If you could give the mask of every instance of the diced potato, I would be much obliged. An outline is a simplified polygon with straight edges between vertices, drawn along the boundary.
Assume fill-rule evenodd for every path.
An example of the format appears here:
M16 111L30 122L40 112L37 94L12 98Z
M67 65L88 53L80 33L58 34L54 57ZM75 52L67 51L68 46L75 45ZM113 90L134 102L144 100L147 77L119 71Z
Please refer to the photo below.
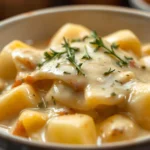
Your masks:
M76 114L74 115L67 115L54 118L49 120L48 125L48 127L46 133L46 138L48 142L54 142L70 144L96 144L96 130L95 125L92 118L89 116L81 114Z
M21 121L17 121L17 122L14 129L13 128L12 134L18 136L24 137L28 137L27 133Z
M145 56L140 59L141 64L147 68L150 69L150 54L149 56Z
M150 43L148 44L146 44L142 46L142 55L145 56L150 55Z
M39 97L35 91L31 86L26 84L22 84L22 85L17 87L6 93L0 96L0 121L3 120L5 120L11 118L16 115L20 113L19 112L25 108L32 107L36 107L38 102L39 102Z
M17 71L14 63L13 62L12 55L12 51L18 48L27 48L31 47L29 46L24 43L20 41L14 40L16 41L14 41L10 43L6 46L4 48L0 54L0 77L6 79L11 79L15 78Z
M14 50L20 48L32 48L32 47L18 40L15 40L13 41L4 47L4 49L9 49L13 51Z
M128 51L132 51L135 55L140 56L141 56L141 44L139 40L135 34L131 31L126 29L127 30L121 30L111 34L103 38L110 43L114 43L118 44L121 49Z
M133 115L135 120L144 128L150 130L150 85L146 83L147 84L143 83L138 83L136 84L135 84L132 90L132 93L129 101L128 102L128 111Z
M63 40L64 36L67 39L71 40L72 39L84 38L82 37L86 36L90 34L90 30L87 28L81 25L69 23L68 23L64 25L57 31L57 32L52 39L50 43L50 47L53 47L61 44Z
M112 116L107 119L106 120L99 124L98 129L98 133L102 139L102 142L116 142L125 140L129 140L134 138L138 136L138 133L139 129L133 121L126 117L122 115L115 115L113 116Z
M25 131L28 136L29 136L33 133L37 131L43 127L46 123L46 122L48 119L48 117L46 113L39 112L30 110L26 110L22 112L17 122L13 131L13 134L20 136L24 136L24 135L23 131L22 133L20 133L19 126L23 126L21 127L24 128Z

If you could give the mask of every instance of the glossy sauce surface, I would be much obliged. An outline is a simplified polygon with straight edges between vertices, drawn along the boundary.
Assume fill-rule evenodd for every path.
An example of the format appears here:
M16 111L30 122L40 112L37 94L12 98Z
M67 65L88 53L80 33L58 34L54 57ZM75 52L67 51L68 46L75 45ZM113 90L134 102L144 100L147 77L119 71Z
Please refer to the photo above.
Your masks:
M2 96L13 90L19 91L19 86L26 87L27 93L31 94L29 98L33 105L24 109L10 118L1 120L1 128L2 132L6 132L33 140L45 142L55 142L67 144L97 144L98 146L104 143L132 140L149 135L150 125L149 117L150 113L148 109L150 94L150 67L145 62L146 57L138 57L133 50L128 51L124 50L119 46L113 48L114 52L117 56L108 53L108 50L112 50L112 43L108 42L107 38L103 38L101 39L104 45L100 47L95 51L97 45L92 43L95 39L89 35L89 37L84 40L69 42L69 48L73 48L77 49L69 52L74 55L75 64L79 66L80 71L69 59L68 49L60 44L54 46L52 42L47 46L47 41L42 44L33 45L32 47L14 49L12 53L12 58L16 68L17 69L16 78L7 80L3 78L0 82L0 87L2 87ZM51 56L54 52L58 54L64 53L51 59L46 59L45 53ZM125 61L128 63L125 65L120 65L118 57ZM70 137L70 135L74 133L72 130L76 130L78 137ZM28 87L26 84L31 86L35 90L28 91ZM65 141L63 135L66 131L66 139ZM69 129L63 132L60 128ZM40 98L36 98L37 102L34 101L36 96ZM32 127L38 123L37 127Z

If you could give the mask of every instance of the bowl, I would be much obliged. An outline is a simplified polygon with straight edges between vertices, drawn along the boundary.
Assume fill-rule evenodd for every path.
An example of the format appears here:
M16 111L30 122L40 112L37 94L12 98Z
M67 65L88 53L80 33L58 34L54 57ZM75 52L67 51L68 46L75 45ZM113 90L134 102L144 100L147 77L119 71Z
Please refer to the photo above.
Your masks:
M148 1L144 0L129 0L130 5L135 8L146 11L150 11L150 3Z
M70 6L54 8L46 9L22 14L12 18L0 22L0 43L1 41L0 47L1 49L12 40L17 39L23 41L32 40L35 42L41 41L45 39L49 39L57 30L60 27L67 22L76 23L84 25L93 30L97 30L100 35L103 36L120 29L124 29L126 28L132 30L139 37L142 42L150 42L150 36L149 38L150 30L150 14L144 12L118 7L104 6L84 5L79 6ZM20 150L86 150L128 150L126 149L134 150L146 150L150 149L150 139L149 137L137 140L126 142L111 144L104 145L100 147L94 146L65 145L52 143L42 143L33 141L33 142L29 141L25 139L9 135L5 133L0 133L0 149L5 150L13 150L11 149Z

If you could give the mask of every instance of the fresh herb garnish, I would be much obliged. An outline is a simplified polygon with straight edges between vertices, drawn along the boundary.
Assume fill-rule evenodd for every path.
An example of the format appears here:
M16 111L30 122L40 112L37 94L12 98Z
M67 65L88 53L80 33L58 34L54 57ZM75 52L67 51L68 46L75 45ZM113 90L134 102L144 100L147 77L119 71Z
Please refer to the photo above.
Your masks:
M39 102L38 105L39 108L47 108L48 102L43 100L44 101Z
M102 39L102 38L99 37L95 31L92 32L92 38L93 36L94 40L93 42L89 42L92 44L97 46L96 47L94 51L96 52L100 47L101 49L101 47L105 49L104 53L114 56L115 58L119 60L117 63L120 67L128 65L128 61L123 59L119 56L118 55L114 50L115 49L119 48L117 47L119 46L113 43L111 46L111 48L107 47L104 43Z
M115 70L114 68L112 71L111 67L107 72L104 72L104 76L106 76L114 72Z
M76 42L81 42L83 40L81 39L73 39L72 38L71 43Z
M82 42L86 40L88 37L89 39L89 36L85 36L82 38L73 39L72 38L71 43L76 42Z
M104 47L104 44L101 38L99 37L98 36L96 32L97 31L93 31L91 34L91 35L94 39L94 41L93 42L89 42L97 47L95 49L94 51L96 52L100 47Z
M83 57L81 58L84 59L89 60L93 58L88 54L86 45L85 47L85 53Z
M51 97L54 105L56 105L56 101L54 97L53 96Z
M62 73L67 74L72 74L69 72L63 71L65 72Z
M60 63L57 63L56 67L57 69L60 65Z
M45 61L37 65L40 67L45 63L55 58L59 59L63 54L66 54L67 56L68 61L76 68L78 74L80 74L84 75L83 71L81 69L81 64L77 64L75 58L75 53L79 51L79 48L73 47L71 47L68 41L64 38L62 39L64 39L64 43L62 45L65 49L65 51L61 52L57 52L51 49L50 53L46 52L44 53L44 57ZM57 64L56 67L57 69L59 66L59 64Z
M124 56L126 60L133 60L133 58L131 57Z
M84 41L88 38L90 37L88 36L84 36L82 39L82 41Z
M44 63L45 63L55 58L58 58L58 60L61 56L62 55L66 53L65 51L61 52L57 52L51 49L52 50L48 53L49 52L44 52L44 59L46 60L41 63L37 65L40 67L44 65Z
M146 68L146 66L141 66L141 67L144 71Z
M75 56L75 52L78 50L75 48L71 47L68 41L64 38L64 43L61 45L66 49L67 57L68 61L76 68L78 74L85 75L82 70L81 67L81 65L76 63Z
M115 43L112 43L111 47L114 49L120 48L119 47L119 45Z
M116 83L123 84L121 81L115 80Z
M116 96L117 95L114 91L113 93L112 91L111 96Z

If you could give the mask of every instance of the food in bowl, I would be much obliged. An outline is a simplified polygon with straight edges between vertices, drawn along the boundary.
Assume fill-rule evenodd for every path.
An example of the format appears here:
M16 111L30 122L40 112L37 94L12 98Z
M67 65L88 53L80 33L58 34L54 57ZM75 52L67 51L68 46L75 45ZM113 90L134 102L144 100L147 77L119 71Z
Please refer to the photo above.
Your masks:
M44 142L69 144L96 145L101 145L105 143L109 143L122 141L135 140L138 138L149 136L150 124L150 108L150 79L149 75L150 71L150 44L142 45L137 36L131 31L126 29L118 31L104 37L100 37L98 33L87 28L81 25L68 23L61 27L52 38L48 46L44 49L38 49L28 45L20 41L14 41L5 46L1 52L0 57L0 87L1 91L0 102L0 129L13 135L33 140Z

